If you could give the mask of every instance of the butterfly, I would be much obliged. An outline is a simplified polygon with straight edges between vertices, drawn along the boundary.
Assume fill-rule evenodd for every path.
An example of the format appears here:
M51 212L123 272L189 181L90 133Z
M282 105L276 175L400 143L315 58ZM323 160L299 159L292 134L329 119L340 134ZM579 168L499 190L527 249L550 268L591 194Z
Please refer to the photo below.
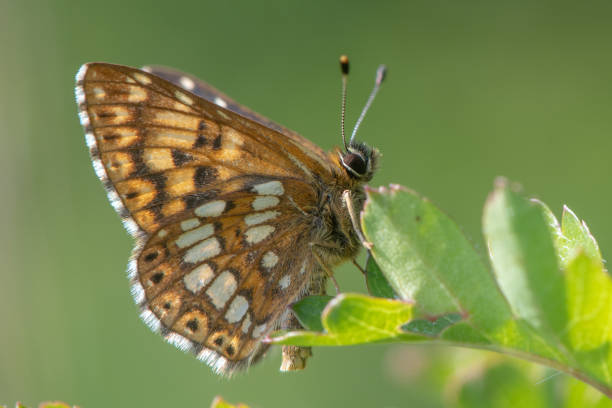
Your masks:
M361 209L364 201L364 184L372 178L380 153L353 138L328 154L307 139L238 104L208 84L175 70L158 66L139 69L105 63L87 63L76 74L76 100L95 172L105 187L109 199L136 243L127 267L131 291L145 323L171 343L210 365L216 373L228 376L258 361L269 347L263 340L272 330L301 328L288 306L305 296L325 293L326 283L333 267L356 256L363 240L356 222L353 208ZM310 355L310 348L284 346L281 370L301 369ZM343 117L349 60L343 60ZM376 91L385 74L380 67L377 77ZM362 116L373 99L374 90Z

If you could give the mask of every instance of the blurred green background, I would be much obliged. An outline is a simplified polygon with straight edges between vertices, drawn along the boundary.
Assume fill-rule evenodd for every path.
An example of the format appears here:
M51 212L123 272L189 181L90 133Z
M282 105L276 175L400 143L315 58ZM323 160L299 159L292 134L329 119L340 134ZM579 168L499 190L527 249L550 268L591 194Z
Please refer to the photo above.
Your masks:
M384 62L389 68L388 79L360 131L360 138L378 147L384 156L373 185L401 183L429 197L457 221L474 244L484 254L480 222L482 206L496 176L503 175L522 184L527 193L546 201L557 214L566 203L588 222L606 257L612 246L611 190L612 110L612 3L608 1L407 1L403 2L323 1L212 2L208 1L0 1L0 175L0 249L0 404L13 404L17 399L33 406L42 400L59 399L86 407L119 406L168 406L207 407L215 394L263 408L290 406L437 407L458 404L458 385L477 380L476 390L496 389L513 376L506 374L483 378L485 353L462 353L435 347L371 346L317 349L306 372L279 374L280 354L274 350L263 363L229 382L214 375L208 367L164 342L139 321L124 272L132 243L107 200L91 166L74 100L74 76L82 62L103 61L128 65L165 64L197 75L245 105L297 131L327 149L339 144L340 77L336 58L346 52L353 63L349 82L348 127L352 126L370 90L377 65ZM526 388L550 396L562 375L543 382L550 370L526 376ZM362 276L352 267L344 266L336 272L343 290L365 291ZM516 401L525 407L538 405L521 393ZM467 393L488 406L485 395Z

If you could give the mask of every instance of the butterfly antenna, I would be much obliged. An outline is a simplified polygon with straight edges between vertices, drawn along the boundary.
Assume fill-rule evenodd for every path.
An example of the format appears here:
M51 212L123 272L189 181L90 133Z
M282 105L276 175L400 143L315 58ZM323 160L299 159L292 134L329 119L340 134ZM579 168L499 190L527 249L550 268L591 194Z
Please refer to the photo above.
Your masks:
M353 143L355 136L362 122L374 99L380 88L380 87L386 76L387 70L385 65L380 65L376 71L375 84L363 109L356 123L351 136L349 144Z
M345 129L345 118L346 104L347 86L347 82L349 70L349 61L347 55L342 55L340 58L340 65L342 76L342 91L341 114L341 129L342 137L345 149L348 153L348 147L346 142Z

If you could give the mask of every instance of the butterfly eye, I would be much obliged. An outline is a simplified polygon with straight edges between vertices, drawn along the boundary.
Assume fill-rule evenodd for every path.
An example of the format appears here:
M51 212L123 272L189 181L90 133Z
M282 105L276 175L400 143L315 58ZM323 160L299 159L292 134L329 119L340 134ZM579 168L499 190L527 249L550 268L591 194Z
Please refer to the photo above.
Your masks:
M354 175L361 176L365 175L367 171L367 164L362 156L354 153L347 153L343 158L343 163L345 167L349 170L349 173Z

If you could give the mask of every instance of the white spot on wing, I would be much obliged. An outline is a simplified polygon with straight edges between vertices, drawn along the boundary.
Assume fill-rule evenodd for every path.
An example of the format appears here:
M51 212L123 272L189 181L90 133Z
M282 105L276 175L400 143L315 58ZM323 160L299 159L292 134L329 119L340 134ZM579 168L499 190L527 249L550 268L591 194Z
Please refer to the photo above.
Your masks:
M260 242L268 237L276 229L272 226L268 225L260 225L262 226L253 227L249 229L245 232L246 240L248 243L253 244Z
M147 99L147 95L146 91L142 88L137 86L130 87L131 92L128 97L128 101L134 103L141 102Z
M284 194L284 189L282 184L279 180L271 181L259 184L253 186L253 191L261 195L271 195L280 196Z
M190 230L200 225L200 220L197 218L192 218L181 222L181 229L184 231Z
M262 336L266 328L266 324L262 324L255 327L253 330L252 335L253 338L258 338Z
M225 315L225 319L230 323L234 323L240 321L248 309L248 302L246 298L240 295L235 297L227 311Z
M291 283L291 277L288 275L284 275L279 281L279 285L281 288L282 289L286 289Z
M182 76L179 80L180 83L182 87L190 91L191 91L195 88L195 84L194 81L190 78L185 76Z
M240 133L234 129L230 127L225 126L223 127L224 145L223 143L225 149L232 150L236 148L244 145L244 141Z
M154 113L154 117L152 118L151 123L159 125L166 127L173 127L185 129L193 128L197 127L200 119L194 115L189 115L168 110L162 109L156 109L151 113ZM164 131L165 135L170 132Z
M277 263L279 259L277 255L273 252L272 251L268 251L263 255L261 263L264 268L268 268L269 269L274 267Z
M272 196L257 196L254 200L252 204L252 206L254 210L258 211L276 206L279 202L280 201L278 197Z
M168 231L164 229L163 229L159 231L157 235L158 235L159 238L164 238L166 235L167 237Z
M177 99L178 99L183 103L187 105L191 105L193 104L193 100L190 97L179 91L175 91L175 95Z
M200 227L190 231L184 233L179 236L175 243L180 248L185 248L190 246L211 236L214 232L214 226L211 224L207 224Z
M135 80L144 85L149 85L153 82L152 81L148 76L138 72L136 72L132 74L135 79Z
M227 102L221 98L217 96L214 100L214 103L221 107L226 108L228 107Z
M215 217L221 215L225 209L226 205L226 201L221 200L214 201L210 202L196 208L194 212L197 216L202 217Z
M210 297L213 304L217 309L222 309L227 301L235 291L237 287L237 283L233 274L228 271L223 271L213 282L206 292L206 294Z
M216 238L212 237L212 238L207 239L194 246L186 252L183 258L184 262L191 263L198 263L206 260L217 255L221 252L221 248L219 242Z
M186 288L193 293L196 294L213 278L214 272L208 264L204 264L199 266L193 270L183 278L184 283Z
M247 312L246 317L245 317L241 326L241 329L243 333L247 333L251 325L251 319L249 314Z
M277 211L268 211L261 213L254 213L246 215L244 219L245 223L250 226L252 225L256 225L277 217L280 213Z

